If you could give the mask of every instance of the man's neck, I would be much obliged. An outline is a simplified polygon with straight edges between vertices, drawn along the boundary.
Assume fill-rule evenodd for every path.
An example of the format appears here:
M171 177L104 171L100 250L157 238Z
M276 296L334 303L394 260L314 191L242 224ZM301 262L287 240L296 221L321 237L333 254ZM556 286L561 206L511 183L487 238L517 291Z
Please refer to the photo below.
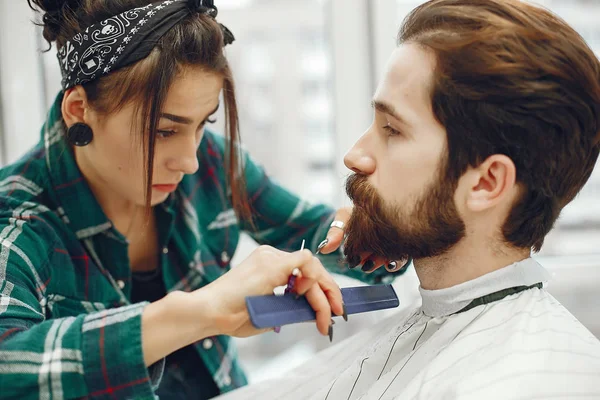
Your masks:
M469 281L527 258L531 255L528 249L517 249L508 247L504 245L498 245L497 247L471 243L465 238L448 252L438 257L414 260L414 265L422 288L428 290L434 290L448 288Z

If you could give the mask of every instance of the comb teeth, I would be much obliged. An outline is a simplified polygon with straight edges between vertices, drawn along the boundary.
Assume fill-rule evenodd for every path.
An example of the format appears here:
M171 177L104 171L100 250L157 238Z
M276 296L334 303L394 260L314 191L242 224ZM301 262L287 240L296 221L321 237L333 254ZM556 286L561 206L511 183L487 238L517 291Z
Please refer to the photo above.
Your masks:
M246 303L252 325L258 329L270 328L297 323L315 320L316 316L314 311L304 296L298 298L292 293L288 293L281 296L255 296L246 298ZM394 308L399 306L399 301L394 289L391 285L376 285L347 288L341 289L344 303L348 315Z

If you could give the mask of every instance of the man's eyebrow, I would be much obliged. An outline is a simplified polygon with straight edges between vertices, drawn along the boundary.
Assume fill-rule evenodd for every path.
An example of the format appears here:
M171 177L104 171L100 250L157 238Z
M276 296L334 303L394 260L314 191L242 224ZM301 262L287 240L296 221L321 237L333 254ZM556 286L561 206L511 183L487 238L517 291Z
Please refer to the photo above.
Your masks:
M402 116L396 111L394 107L390 105L377 100L372 100L371 104L374 109L382 113L387 114L396 119L402 123L407 126L410 126Z
M176 123L185 124L185 125L189 125L193 123L193 120L187 117L180 116L168 113L162 113L160 117L163 118L168 119ZM207 118L217 112L218 108L219 110L220 102L215 108L215 109L211 111L207 117Z

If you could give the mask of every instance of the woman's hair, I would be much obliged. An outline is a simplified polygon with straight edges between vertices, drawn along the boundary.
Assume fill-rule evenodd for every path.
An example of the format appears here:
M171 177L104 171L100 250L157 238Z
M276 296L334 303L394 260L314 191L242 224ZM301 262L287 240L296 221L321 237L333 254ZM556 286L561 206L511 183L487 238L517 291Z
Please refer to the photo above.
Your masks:
M225 127L228 143L225 156L228 181L234 207L240 217L249 218L249 207L245 189L245 183L241 169L238 122L238 115L232 74L223 52L224 40L221 28L212 17L198 13L192 13L168 31L159 41L148 57L134 64L124 67L94 81L83 85L90 104L96 111L105 114L116 112L131 102L136 105L136 116L141 117L142 125L138 130L144 150L146 197L148 208L150 204L154 153L157 127L168 91L175 77L186 67L197 67L207 72L216 73L224 78L223 93L226 120ZM53 41L59 49L74 36L91 25L131 9L151 4L153 0L28 0L30 8L43 11L43 35L50 45Z

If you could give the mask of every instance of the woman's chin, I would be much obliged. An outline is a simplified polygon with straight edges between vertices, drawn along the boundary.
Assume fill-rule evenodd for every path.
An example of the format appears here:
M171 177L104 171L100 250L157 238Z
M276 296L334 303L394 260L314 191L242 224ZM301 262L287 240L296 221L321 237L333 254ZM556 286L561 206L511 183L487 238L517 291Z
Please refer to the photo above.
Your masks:
M151 200L150 204L151 206L155 206L160 204L164 202L169 197L170 193L161 192L153 193L156 191L153 191Z

